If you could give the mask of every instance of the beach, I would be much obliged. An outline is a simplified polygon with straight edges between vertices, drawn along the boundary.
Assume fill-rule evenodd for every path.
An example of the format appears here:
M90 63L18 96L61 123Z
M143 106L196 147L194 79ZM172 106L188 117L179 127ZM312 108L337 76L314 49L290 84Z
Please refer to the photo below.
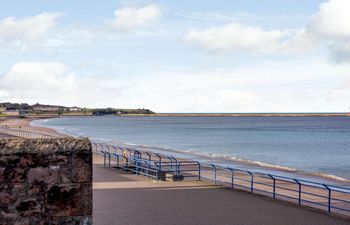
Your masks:
M218 171L218 179L224 182L218 182L219 186L215 186L210 179L212 176L212 169L203 167L202 170L202 181L168 182L156 182L157 186L152 180L145 180L143 176L138 176L137 180L133 174L121 174L123 171L116 172L112 169L103 168L101 164L102 157L98 155L94 155L94 200L96 204L94 213L97 215L93 217L98 221L97 224L111 224L105 218L105 216L101 216L99 211L102 206L98 206L106 203L104 192L109 192L113 193L124 189L137 191L137 190L142 189L151 190L181 190L186 193L191 191L190 195L199 199L204 197L201 195L204 189L210 192L218 192L223 193L224 196L230 194L227 192L230 174L228 171ZM37 132L54 135L62 135L55 130L50 128L30 126L30 122L38 118L10 118L8 119L1 119L0 126L3 126L15 129L20 129L32 132ZM245 192L240 191L245 189L238 188L233 192L233 196L237 194L245 196L249 196L250 201L256 198L256 201L264 200L269 208L272 201L272 199L265 197L263 192L260 192L260 196L258 191L253 196L253 198ZM298 208L296 205L288 203L284 201L278 200L271 204L281 204L288 208L291 207L291 209ZM256 177L256 181L271 185L271 181L267 181L262 178ZM118 203L108 203L114 205L105 207L113 209L120 207ZM324 204L326 204L323 199L313 198L309 199ZM288 187L294 189L298 186L294 187L287 183L281 182L282 186ZM287 191L280 190L279 194L289 194L294 197L294 194ZM250 179L243 174L235 174L236 178L243 178ZM124 176L128 176L127 180L131 179L134 183L124 183ZM255 188L261 188L268 191L263 185L256 185ZM236 184L247 185L244 181L236 181ZM317 194L326 195L323 191L316 191ZM153 202L152 197L149 201L153 204L158 204L156 200ZM11 136L0 134L4 138L11 138ZM170 198L177 199L176 192L169 192L176 194ZM179 202L173 207L182 207ZM315 210L307 207L307 211L315 211ZM107 212L104 211L100 213L103 215ZM339 199L345 196L339 195ZM216 197L209 201L215 201ZM321 213L316 210L317 215ZM326 177L331 181L335 180ZM110 178L115 176L115 180ZM337 222L329 224L339 224ZM309 189L309 191L314 191L316 190ZM282 211L288 210L290 209L283 209ZM108 178L105 176L109 173ZM249 204L255 204L251 202ZM205 214L208 212L202 212ZM206 177L210 180L205 179ZM229 205L228 201L226 204ZM108 218L113 218L109 216Z
M44 127L38 127L30 126L30 122L34 120L42 119L47 118L53 118L51 117L36 117L22 118L12 117L8 118L4 117L0 118L0 127L5 127L13 129L31 132L35 132L52 135L67 136L67 135L58 132L53 129L48 128ZM6 134L1 134L4 135Z
M156 152L180 158L186 158L202 162L220 164L224 166L232 166L247 170L258 170L262 172L283 175L292 175L301 178L313 179L322 182L342 183L350 178L350 171L346 169L350 166L347 157L350 141L348 137L350 118L345 116L327 117L316 117L312 116L300 117L218 117L214 116L206 117L147 117L129 117L105 116L101 117L66 117L33 121L31 125L51 128L72 136L86 136L97 142L103 142L127 148L138 149L144 151Z
M320 211L307 207L299 207L294 204L279 200L273 200L269 197L244 192L236 189L233 191L223 185L218 186L206 181L160 182L155 182L142 176L136 176L132 173L127 173L123 171L104 167L102 163L102 157L95 154L93 158L93 197L94 205L93 216L94 224L105 225L117 224L130 225L140 223L154 225L156 220L158 224L185 224L201 224L205 225L218 224L281 224L285 225L292 224L321 224L341 225L349 223L348 217L337 216L335 217L327 215L324 211ZM50 128L32 127L28 124L34 119L11 119L1 121L1 125L17 129L21 126L21 129L55 135L58 132ZM134 215L136 211L138 216Z

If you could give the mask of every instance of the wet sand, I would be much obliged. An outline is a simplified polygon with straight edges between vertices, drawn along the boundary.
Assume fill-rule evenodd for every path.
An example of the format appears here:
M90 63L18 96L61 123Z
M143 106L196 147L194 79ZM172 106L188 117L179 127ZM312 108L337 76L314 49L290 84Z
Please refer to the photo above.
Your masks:
M214 225L231 225L235 224L240 225L333 225L341 225L350 224L349 220L333 217L317 211L296 206L285 202L275 201L269 198L254 195L239 191L233 191L220 186L215 186L199 181L171 182L157 182L112 168L105 168L102 164L102 158L98 156L94 156L93 174L94 178L93 189L93 223L100 225L132 225L136 224L151 225Z

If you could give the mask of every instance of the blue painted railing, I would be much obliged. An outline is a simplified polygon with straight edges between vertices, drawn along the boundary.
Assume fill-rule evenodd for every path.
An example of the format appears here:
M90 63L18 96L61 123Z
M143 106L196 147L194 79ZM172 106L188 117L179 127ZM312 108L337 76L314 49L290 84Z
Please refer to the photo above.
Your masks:
M259 194L270 196L274 199L280 199L294 202L299 205L308 206L321 209L330 213L333 212L350 216L350 188L290 177L260 172L252 170L244 170L233 167L225 167L214 164L207 164L196 161L185 160L150 152L136 150L98 143L93 143L95 152L102 155L104 159L104 166L112 167L112 161L116 163L115 167L122 168L127 171L131 171L138 175L143 175L160 181L160 175L166 173L177 175L181 175L185 178L190 179L206 180L216 185L221 185L228 186L233 189L240 189Z

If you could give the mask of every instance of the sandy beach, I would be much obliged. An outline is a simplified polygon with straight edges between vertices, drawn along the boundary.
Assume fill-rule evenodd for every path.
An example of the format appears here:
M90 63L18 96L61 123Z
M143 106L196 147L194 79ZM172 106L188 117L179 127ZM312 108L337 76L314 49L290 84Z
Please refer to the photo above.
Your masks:
M0 127L5 127L15 129L19 129L24 131L35 132L46 134L56 135L63 136L67 136L67 135L59 133L56 131L52 129L43 127L36 127L30 126L30 122L37 119L44 119L48 117L37 117L21 118L11 117L9 118L3 117L1 118L0 119Z
M302 207L279 200L274 201L269 197L258 195L253 195L237 190L231 191L225 186L215 186L210 183L202 181L168 182L156 182L146 179L142 176L138 176L118 170L103 167L101 156L94 155L94 223L99 225L116 224L131 225L141 222L153 225L156 219L158 224L246 224L317 224L328 224L332 225L343 224L349 224L349 220L341 217L333 217L313 209ZM30 127L29 122L36 118L12 118L0 120L0 126L55 135L59 133L52 129L41 127ZM135 217L133 211L143 215ZM7 134L0 137L12 137ZM125 215L122 217L117 217L113 215ZM203 175L206 173L204 168ZM214 221L221 221L220 223Z

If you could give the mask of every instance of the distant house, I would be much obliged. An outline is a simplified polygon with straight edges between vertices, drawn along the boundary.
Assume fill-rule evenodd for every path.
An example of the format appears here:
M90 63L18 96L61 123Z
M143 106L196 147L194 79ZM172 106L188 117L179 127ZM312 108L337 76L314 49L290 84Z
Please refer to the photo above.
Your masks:
M59 111L59 107L55 106L34 106L33 109L34 111L47 112L57 112Z
M70 107L69 110L72 111L81 111L81 108L77 107Z
M26 116L26 110L20 109L19 110L19 116L23 117Z
M20 115L19 110L6 110L1 112L3 113L1 114L4 114L10 116L19 116Z
M5 110L6 112L6 107L1 107L0 105L0 113L4 112Z

